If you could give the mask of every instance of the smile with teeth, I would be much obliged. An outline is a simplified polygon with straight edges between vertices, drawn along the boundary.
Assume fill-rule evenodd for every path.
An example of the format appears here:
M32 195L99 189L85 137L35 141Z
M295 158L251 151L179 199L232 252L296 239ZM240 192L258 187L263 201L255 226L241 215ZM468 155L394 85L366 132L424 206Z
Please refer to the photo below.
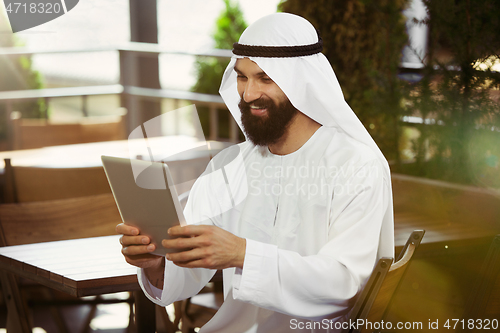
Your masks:
M265 114L267 112L267 108L258 106L251 105L250 107L251 111L252 114L257 116L261 116Z

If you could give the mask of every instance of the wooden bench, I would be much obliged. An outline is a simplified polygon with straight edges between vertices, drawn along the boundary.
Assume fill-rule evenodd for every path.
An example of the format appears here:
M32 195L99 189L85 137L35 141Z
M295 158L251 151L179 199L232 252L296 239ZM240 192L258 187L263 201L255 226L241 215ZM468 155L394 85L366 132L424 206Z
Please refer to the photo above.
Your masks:
M77 122L71 123L55 123L46 119L22 119L20 112L12 112L10 127L11 125L10 145L13 150L38 148L50 146L61 145L95 142L126 139L125 124L126 109L121 109L118 115L112 116L84 117Z
M112 194L104 171L102 166L82 168L51 168L19 166L12 166L10 159L5 159L4 182L3 200L7 203L17 203L64 199L89 196L103 194Z

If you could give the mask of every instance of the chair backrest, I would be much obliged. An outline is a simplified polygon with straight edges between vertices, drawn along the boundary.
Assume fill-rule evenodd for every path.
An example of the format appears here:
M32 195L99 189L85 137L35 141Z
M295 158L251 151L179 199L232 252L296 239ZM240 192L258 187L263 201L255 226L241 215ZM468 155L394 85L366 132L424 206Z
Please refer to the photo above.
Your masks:
M111 192L105 173L102 167L75 168L50 168L34 167L12 166L10 160L6 158L5 162L4 183L4 202L10 203L15 202L21 203L26 202L63 199L109 193Z
M466 324L464 330L468 329L467 323L469 319L476 320L481 320L486 326L486 320L491 320L500 318L500 234L493 239L476 281L472 288L471 292L464 314L463 318Z
M51 146L94 142L126 139L125 124L125 115L126 111L123 110L119 115L113 116L105 116L85 117L74 123L54 123L49 120L43 119L22 119L19 112L13 112L11 116L11 148L15 150L24 149L31 149Z
M97 195L79 198L23 203L0 204L0 246L7 246L70 239L112 235L116 234L115 227L122 221L112 194Z
M415 230L410 236L399 256L397 261L393 263L393 258L381 258L378 262L350 312L348 318L349 323L361 323L361 321L373 323L380 323L389 304L404 274L407 269L415 251L418 247L423 237L425 231L421 230ZM376 330L367 325L354 326L343 329L343 333L360 332L372 332Z

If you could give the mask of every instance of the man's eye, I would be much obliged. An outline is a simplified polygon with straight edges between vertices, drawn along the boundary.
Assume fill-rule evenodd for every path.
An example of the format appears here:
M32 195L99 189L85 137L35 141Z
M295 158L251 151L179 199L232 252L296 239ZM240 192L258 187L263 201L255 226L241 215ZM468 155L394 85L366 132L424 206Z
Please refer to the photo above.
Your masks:
M262 80L263 81L267 83L270 83L274 81L270 78L268 77L267 77L263 77Z

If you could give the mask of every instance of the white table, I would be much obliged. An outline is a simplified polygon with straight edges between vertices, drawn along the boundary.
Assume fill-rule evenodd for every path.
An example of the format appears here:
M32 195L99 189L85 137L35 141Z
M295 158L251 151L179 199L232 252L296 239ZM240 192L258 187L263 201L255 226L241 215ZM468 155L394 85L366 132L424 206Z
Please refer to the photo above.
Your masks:
M155 160L164 160L179 159L179 154L189 150L197 146L203 146L204 142L188 136L166 136L162 137L155 137L147 139L147 142L142 139L110 141L102 142L57 146L32 149L0 152L0 169L3 170L4 166L4 159L11 158L12 165L19 166L54 167L60 168L69 167L90 167L101 166L101 155L134 158L140 157L145 158L152 152ZM183 154L180 159L190 159L202 156L214 155L221 150L232 145L233 143L213 141L206 141L211 152L195 152L193 151ZM146 143L149 145L150 151L147 149Z

